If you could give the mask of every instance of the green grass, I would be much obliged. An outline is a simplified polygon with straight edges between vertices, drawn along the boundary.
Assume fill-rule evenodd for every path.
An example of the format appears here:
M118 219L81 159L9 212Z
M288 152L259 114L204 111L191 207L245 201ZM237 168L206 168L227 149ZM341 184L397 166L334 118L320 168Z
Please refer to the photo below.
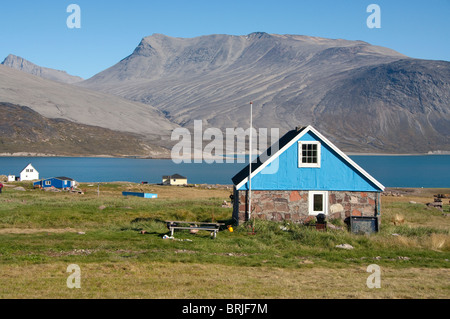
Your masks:
M198 190L196 194L202 194L190 199L182 194L188 189L180 188L169 188L150 186L163 196L155 200L120 196L125 186L116 184L103 184L99 198L92 189L84 195L53 193L29 189L25 192L6 190L0 197L0 283L3 268L39 266L50 268L57 264L77 264L90 265L127 264L140 269L146 265L154 263L171 267L178 265L203 265L211 270L220 267L232 267L229 269L284 269L289 272L305 269L358 269L373 263L388 269L434 269L439 272L447 268L450 257L450 229L448 219L439 212L420 205L391 201L383 204L383 216L380 232L369 236L352 234L345 230L329 230L321 233L313 228L285 221L280 223L259 220L234 227L234 233L224 229L213 240L208 232L200 232L194 235L182 230L175 231L176 240L162 239L169 232L163 220L220 221L230 224L232 209L221 207L223 200L228 200L229 191L210 191ZM406 221L400 225L395 225L390 221L395 215L401 213ZM354 250L341 250L335 246L344 243L352 245ZM180 200L166 195L175 191L180 194Z

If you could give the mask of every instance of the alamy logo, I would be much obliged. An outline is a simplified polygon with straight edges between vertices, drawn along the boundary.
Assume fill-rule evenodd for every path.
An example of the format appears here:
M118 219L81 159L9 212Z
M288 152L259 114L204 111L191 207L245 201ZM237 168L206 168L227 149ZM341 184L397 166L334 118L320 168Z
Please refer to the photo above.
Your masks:
M72 274L68 276L66 283L67 283L67 287L71 289L76 288L78 289L81 288L81 270L79 266L75 264L72 264L68 266L66 271L69 273L73 273Z
M79 5L75 4L70 4L67 8L67 13L73 13L68 16L68 17L66 21L66 24L69 29L77 28L77 29L81 28L81 9Z
M367 267L367 272L372 273L367 279L366 282L367 287L371 289L376 288L381 288L381 269L378 265L374 264L372 264Z
M226 128L225 133L221 130L217 128L208 128L203 131L203 124L201 120L195 120L194 125L193 134L186 128L176 128L172 133L171 140L179 142L172 148L171 155L172 161L177 164L186 163L236 163L245 163L246 159L245 155L250 153L250 144L252 145L252 160L254 160L258 154L262 163L267 160L279 150L278 139L279 141L279 128L274 128L270 129L270 134L268 128L259 128L258 131L254 128L250 129L236 128ZM275 160L262 174L274 174L278 169L278 162ZM268 148L270 146L270 152L262 152ZM268 139L270 135L270 145ZM250 143L250 134L252 137ZM246 143L247 139L249 143ZM204 147L205 142L207 143Z
M371 14L370 14L366 21L367 27L371 29L376 28L381 28L381 9L379 5L375 4L371 4L366 8L367 13L373 13Z

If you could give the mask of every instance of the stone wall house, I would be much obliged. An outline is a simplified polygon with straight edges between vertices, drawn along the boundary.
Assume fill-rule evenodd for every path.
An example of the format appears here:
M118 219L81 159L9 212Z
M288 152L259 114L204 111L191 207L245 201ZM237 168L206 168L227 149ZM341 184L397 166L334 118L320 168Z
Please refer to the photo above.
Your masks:
M274 221L290 220L294 222L304 222L315 218L318 214L322 213L326 215L327 219L347 219L351 216L380 216L381 193L385 187L371 176L321 134L311 126L302 128L290 131L256 160L252 162L251 185L251 217ZM232 178L234 185L234 196L233 217L238 223L247 221L249 217L248 201L249 189L249 175L250 169L248 165Z

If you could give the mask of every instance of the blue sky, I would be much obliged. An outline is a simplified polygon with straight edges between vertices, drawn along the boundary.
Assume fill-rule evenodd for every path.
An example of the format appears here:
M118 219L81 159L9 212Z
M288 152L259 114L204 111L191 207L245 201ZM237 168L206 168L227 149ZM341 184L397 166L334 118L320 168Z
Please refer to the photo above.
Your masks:
M44 0L38 1L26 0L4 1L0 7L0 61L10 53L20 56L42 66L64 70L71 74L88 78L120 61L131 53L143 37L156 33L177 37L192 37L211 34L222 34L243 35L258 31L281 34L296 34L363 41L391 48L411 57L450 61L450 0L388 0L315 0L270 0L229 0L225 1L209 0L167 0L163 1L141 0ZM378 4L381 9L381 29L368 29L366 22L368 15L366 9L369 4ZM66 22L70 14L65 11L70 4L77 4L81 9L81 29L68 29Z

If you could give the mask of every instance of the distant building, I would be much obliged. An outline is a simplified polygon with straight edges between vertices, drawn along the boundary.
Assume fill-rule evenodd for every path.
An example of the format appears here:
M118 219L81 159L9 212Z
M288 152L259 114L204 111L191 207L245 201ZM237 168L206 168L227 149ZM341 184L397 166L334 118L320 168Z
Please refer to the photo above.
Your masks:
M12 182L16 181L16 176L14 175L8 175L7 180L8 182Z
M187 177L182 176L178 174L173 174L175 175L167 176L163 176L162 179L162 184L165 185L187 185Z
M365 171L321 134L311 126L291 130L279 140L277 149L268 149L265 154L252 163L251 176L251 216L248 216L249 172L249 165L232 178L234 185L234 203L233 218L238 222L244 222L254 217L262 219L279 221L286 220L297 222L307 221L321 213L332 219L341 219L348 220L354 216L367 217L371 216L380 218L381 194L385 187Z
M33 187L38 188L36 187L45 188L50 188L52 187L60 189L64 189L68 188L75 187L77 183L76 181L70 178L66 177L55 177L51 178L45 179L35 182Z
M38 180L39 178L39 172L33 167L31 163L30 163L21 171L20 176L20 181L29 181Z

